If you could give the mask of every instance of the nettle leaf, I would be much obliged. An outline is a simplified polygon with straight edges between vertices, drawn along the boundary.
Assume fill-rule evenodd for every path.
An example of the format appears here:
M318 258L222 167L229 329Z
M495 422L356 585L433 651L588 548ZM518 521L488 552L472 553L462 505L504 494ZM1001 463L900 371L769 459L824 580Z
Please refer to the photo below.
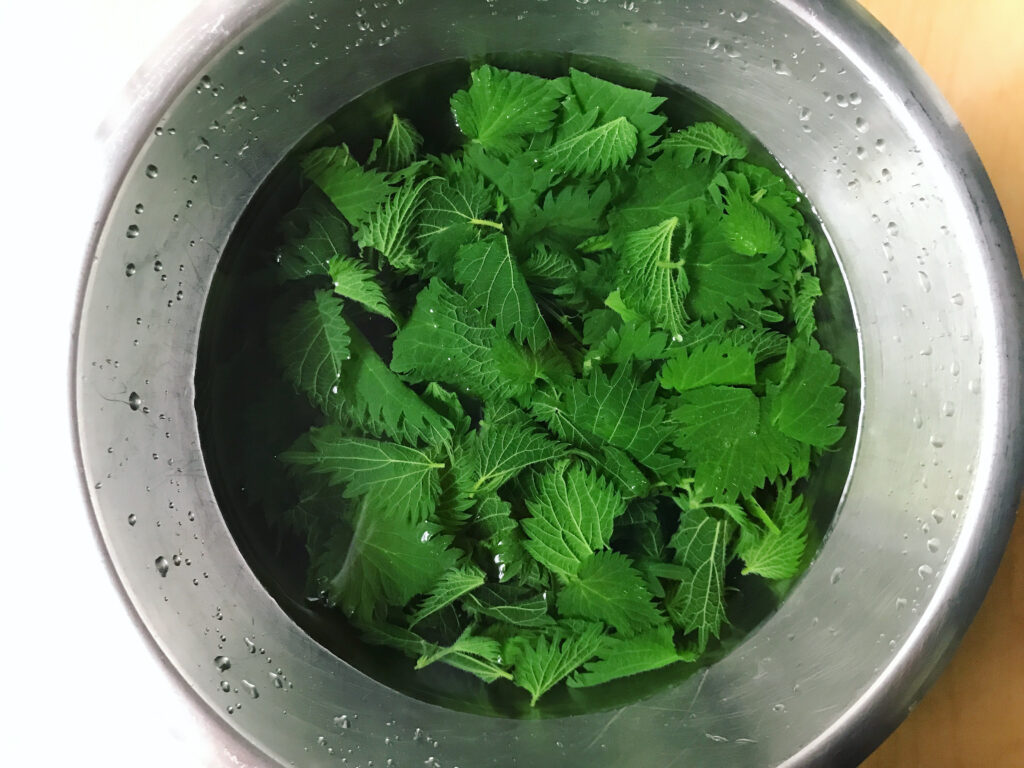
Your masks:
M547 600L540 594L515 602L510 602L489 587L484 587L466 596L465 606L474 613L519 627L543 629L555 626L556 622L549 614Z
M343 368L339 386L340 396L333 403L350 418L370 432L387 435L397 442L439 444L448 440L454 429L452 422L430 407L394 373L388 368L361 334L354 333L351 344L353 357Z
M810 338L816 331L817 325L814 313L814 307L817 299L823 295L819 279L815 276L808 273L802 273L799 278L792 309L798 335L806 339Z
M810 516L809 510L802 496L793 496L792 485L787 485L776 501L771 518L778 530L741 529L736 555L744 562L743 575L754 574L774 580L791 578L799 572L807 545L807 532Z
M611 185L604 182L595 187L585 184L574 184L564 187L557 192L549 191L528 221L522 225L517 233L517 238L533 237L556 243L566 248L573 248L588 238L602 232L602 216L612 197Z
M753 386L755 382L755 357L748 349L728 343L707 342L701 345L684 349L663 364L659 377L661 387L682 392L710 385L742 385Z
M610 212L608 218L618 239L626 233L654 226L673 217L688 222L695 207L695 201L700 201L712 184L716 170L711 164L698 162L681 166L672 156L663 154L638 172L636 185L627 198Z
M671 426L666 423L664 406L655 400L658 387L655 381L638 386L630 366L618 366L610 378L601 370L595 368L587 378L574 380L564 391L564 414L570 422L586 433L592 434L627 452L642 463L651 460L671 433Z
M722 220L722 230L727 243L735 252L746 256L771 255L777 259L782 253L782 241L770 219L754 203L741 199L729 199L726 216Z
M344 303L325 289L314 293L311 299L301 304L275 333L273 338L274 348L287 378L298 391L306 394L313 403L325 405L335 392L342 370L349 358L349 326L340 314Z
M294 450L283 453L280 458L286 463L304 466L313 472L327 475L332 484L345 484L345 498L364 497L373 514L384 517L408 520L413 523L423 522L432 509L439 493L438 470L446 467L421 450L390 442L344 436L341 428L333 425L310 430L308 434L313 451Z
M455 266L455 278L465 289L466 299L481 310L484 320L495 322L499 335L506 336L511 332L519 342L526 341L537 350L550 340L550 332L518 266L509 249L508 239L504 235L496 234L459 249Z
M421 212L418 237L427 249L427 257L432 263L444 265L442 276L450 276L451 266L459 247L474 241L484 233L503 230L502 224L487 217L493 205L493 195L488 190L482 177L474 173L462 172L454 180L444 179L428 187Z
M297 207L285 216L280 228L284 241L277 251L276 260L284 279L294 280L327 275L332 259L350 257L354 249L350 228L338 211L319 189L311 189L303 195Z
M723 227L721 219L710 214L695 220L692 242L684 255L690 286L687 302L693 313L706 320L732 317L737 313L765 306L769 300L765 293L775 285L778 277L772 268L772 258L762 256L749 256L737 253L730 243L730 239Z
M587 663L567 681L568 687L579 688L600 685L610 681L660 669L680 661L694 661L697 654L690 652L679 652L674 643L672 627L660 626L634 637L625 638L606 636L597 654L597 659Z
M305 175L323 191L335 206L353 226L359 227L368 219L371 213L384 203L393 190L389 185L385 175L376 171L364 169L351 155L347 147L344 145L313 150L304 157L301 164Z
M330 598L338 603L348 615L369 621L389 605L403 606L415 596L429 590L446 570L453 566L457 558L457 552L448 548L450 538L436 535L436 529L429 523L413 524L401 517L377 514L364 508L357 516L350 543L344 551L327 551L314 566Z
M556 111L566 91L564 81L547 79L527 74L498 69L487 64L473 70L470 88L452 95L451 106L461 132L498 156L509 156L526 147L526 136L544 131L554 123Z
M484 320L480 313L469 306L465 299L435 277L418 295L415 307L409 320L396 337L393 345L391 367L393 371L414 376L421 381L442 381L453 385L461 391L468 391L484 397L502 397L509 393L493 358L493 349L497 338L494 326Z
M843 409L844 390L837 385L839 369L828 352L821 349L814 340L802 342L792 342L787 353L785 366L789 373L780 384L769 384L767 392L771 405L771 422L785 435L818 448L827 448L839 440L846 430L837 424Z
M396 171L407 167L417 159L424 139L410 122L393 114L388 134L380 152L380 161L383 168L388 171Z
M662 143L661 149L683 149L706 150L730 159L742 160L748 154L748 150L744 143L736 136L717 125L709 122L702 122L691 125L684 129L670 133Z
M370 311L395 321L395 317L385 298L381 287L375 280L375 273L362 261L337 255L329 261L328 271L334 286L334 291L337 295L357 302Z
M467 564L445 572L421 603L419 608L409 619L409 627L414 626L427 617L452 604L460 598L483 584L485 580L485 573L473 564Z
M559 141L544 154L544 161L555 171L575 176L594 176L625 166L637 151L637 129L623 116Z
M664 359L668 354L666 350L670 339L665 332L653 331L649 321L641 322L624 322L618 327L611 327L597 344L593 345L586 358L583 370L589 370L588 365L598 362L620 365L634 360L649 361Z
M726 559L725 554L731 537L728 520L717 520L700 510L686 511L681 515L680 524L669 545L676 550L676 562L690 570L693 577L680 583L677 590L665 603L671 618L686 632L697 631L700 648L705 648L710 637L718 637L722 624L726 621L723 597Z
M653 602L653 596L645 587L642 575L633 567L629 558L622 554L610 551L602 551L595 554L583 562L575 576L570 578L558 595L557 602L559 613L566 617L604 621L622 634L631 635L661 623L664 619Z
M578 573L582 563L589 559L595 551L606 548L611 537L614 519L626 510L620 495L602 478L575 465L568 469L555 468L546 472L537 479L526 498L526 504L531 516L520 521L528 539L523 545L540 563L565 579L569 579Z
M646 155L657 142L656 134L667 120L664 116L655 112L666 100L661 97L656 97L647 92L621 86L572 68L569 79L573 93L583 113L598 109L600 123L607 123L623 117L638 129L638 144Z
M677 333L684 327L685 321L683 298L689 288L682 260L673 258L673 236L680 221L674 216L652 227L630 233L623 240L618 276L621 295L626 304L647 316L652 323L673 333Z
M373 247L398 271L410 271L419 265L419 255L413 243L412 235L417 214L422 203L423 189L434 180L426 179L418 182L409 181L383 202L381 206L367 216L365 223L357 229L356 240L361 247Z
M512 675L503 668L501 658L502 651L500 643L492 638L474 635L472 627L468 627L452 645L446 647L436 646L418 659L415 666L420 669L438 661L471 673L489 683L501 678L511 679Z
M531 706L535 706L538 699L598 652L602 644L603 626L599 623L582 623L582 627L569 629L560 625L554 630L540 634L531 640L525 637L514 637L510 645L513 659L513 681L531 694Z
M527 467L555 459L565 455L565 446L553 440L526 420L501 424L488 424L485 417L480 429L469 438L466 459L469 468L464 487L469 494L491 493L501 487L504 483Z

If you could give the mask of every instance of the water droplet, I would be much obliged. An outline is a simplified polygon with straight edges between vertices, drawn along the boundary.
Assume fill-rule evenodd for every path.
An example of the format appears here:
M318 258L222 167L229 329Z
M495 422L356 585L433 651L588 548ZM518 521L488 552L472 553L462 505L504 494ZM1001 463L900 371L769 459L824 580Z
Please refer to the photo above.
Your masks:
M863 117L858 117L855 122L855 126L857 131L861 133L867 133L870 128L869 124Z
M716 38L712 37L707 40L707 48L712 51L718 49L720 45L720 41Z
M886 226L886 230L887 234L891 237L897 237L899 234L899 227L894 221L890 221Z
M923 425L923 418L919 410L915 409L912 419L913 426L919 430Z
M333 718L334 725L342 729L347 729L351 728L351 724L350 719L348 715L341 715Z
M159 172L157 165L149 164L145 170L145 174L148 178L153 179L157 177Z
M918 281L921 288L923 292L928 293L930 292L932 287L931 284L930 279L926 272L922 271L918 271Z
M852 92L849 96L849 103L855 106L862 104L862 98L858 92Z
M141 397L137 393L133 391L129 396L128 401L129 406L131 410L135 411L139 410L142 402Z
M153 268L155 272L159 272L162 271L163 266L161 261L157 259L154 263Z
M939 551L941 543L938 538L932 538L927 541L927 547L930 552L935 553Z
M883 168L881 171L881 175L882 179L886 182L891 182L893 174L888 168Z
M230 693L231 689L230 683L226 680L222 680L219 686L222 691L226 693Z
M772 62L772 68L775 74L783 76L791 76L792 72L785 63L778 59L774 59Z
M907 602L906 598L900 597L896 599L896 608L898 612L907 606Z
M799 117L800 121L805 122L810 119L812 114L811 110L808 107L804 106L800 108Z
M250 654L256 654L256 649L255 642L247 636L243 638L243 640Z
M127 227L126 233L126 238L133 239L139 236L140 232L140 228L136 224L132 224Z
M835 568L830 577L830 583L833 585L837 584L841 579L843 573L845 569L842 567Z
M732 18L734 19L736 23L742 23L746 22L749 18L749 13L743 10L738 10L731 13Z
M136 267L134 263L127 263L125 269L125 273L127 277L133 276L136 272Z
M170 567L167 559L163 556L158 556L155 560L155 566L158 572L161 577L166 577Z
M934 571L932 567L926 564L924 564L918 568L917 572L919 576L922 580L926 580L934 574Z
M886 143L884 139L880 138L875 142L875 149L880 152L884 152L886 148Z
M231 668L231 662L229 658L222 655L217 655L213 660L214 666L220 671L225 671Z
M714 742L719 743L724 743L728 742L728 738L723 736L706 732L705 737Z
M964 299L963 295L959 293L956 293L951 296L951 301L954 305L961 306L964 304Z
M138 215L142 214L144 211L144 205L141 203L137 203L134 208L134 212Z
M781 713L785 711L785 705L781 703L777 703L772 706L772 711L777 713Z
M836 94L835 99L835 104L841 108L847 108L849 105L849 101L847 96L843 94Z
M943 439L936 435L932 435L930 438L930 444L936 448L940 448L944 446L944 442Z
M248 693L250 697L254 699L259 698L259 693L257 687L252 683L247 680L243 679L242 681L242 685L244 689Z
M948 417L952 417L955 413L955 404L950 401L945 401L941 407L941 412L943 416Z

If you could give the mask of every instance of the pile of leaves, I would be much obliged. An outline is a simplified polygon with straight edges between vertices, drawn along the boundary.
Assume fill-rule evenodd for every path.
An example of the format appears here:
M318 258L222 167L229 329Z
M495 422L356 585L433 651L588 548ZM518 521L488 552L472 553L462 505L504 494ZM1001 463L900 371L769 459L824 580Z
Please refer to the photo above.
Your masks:
M574 70L557 80L482 65L449 103L462 143L452 154L426 155L416 127L398 116L362 163L344 146L315 149L301 161L310 189L282 224L279 273L306 286L304 298L277 330L275 349L287 378L321 411L322 421L279 457L292 468L302 498L284 517L308 539L313 580L371 641L413 656L417 668L441 662L492 682L503 678L527 690L532 704L561 681L580 688L698 658L726 624L726 569L770 580L791 579L806 563L808 510L798 488L817 456L840 438L844 391L837 384L839 368L815 340L816 254L794 190L778 174L744 161L748 149L739 138L710 122L672 130L659 110L663 99Z

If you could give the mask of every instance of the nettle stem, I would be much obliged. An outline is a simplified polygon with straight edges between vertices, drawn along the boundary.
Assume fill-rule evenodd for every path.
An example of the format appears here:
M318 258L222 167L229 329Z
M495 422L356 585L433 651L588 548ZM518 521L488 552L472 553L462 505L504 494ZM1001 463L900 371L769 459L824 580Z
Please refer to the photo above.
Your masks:
M471 225L490 227L500 232L504 231L503 225L499 222L483 219L473 218L469 220Z

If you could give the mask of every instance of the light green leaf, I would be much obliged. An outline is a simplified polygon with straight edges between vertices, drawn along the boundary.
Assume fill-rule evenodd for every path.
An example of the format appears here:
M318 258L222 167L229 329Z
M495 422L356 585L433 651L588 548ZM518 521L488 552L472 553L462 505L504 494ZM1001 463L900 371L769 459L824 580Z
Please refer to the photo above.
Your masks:
M775 259L783 252L781 239L770 219L754 203L738 198L730 198L727 213L722 221L722 230L727 244L737 253L747 256L770 255Z
M598 658L585 664L583 670L578 671L566 682L571 688L580 688L598 685L614 680L663 668L680 661L694 661L697 654L690 652L679 652L676 648L671 627L659 626L652 630L632 638L606 637L597 654Z
M725 555L730 536L729 523L725 520L717 520L698 510L685 512L681 516L680 525L670 544L676 551L676 561L691 570L692 578L681 583L666 605L672 619L687 632L697 631L700 648L705 648L710 637L717 637L726 618L723 597L724 587Z
M425 520L435 503L439 492L438 470L446 467L423 451L396 443L345 436L339 426L313 428L308 434L313 451L293 450L282 454L280 458L287 463L304 466L316 473L327 475L332 484L345 484L345 498L364 497L375 515L392 519L406 519L414 524Z
M644 314L652 323L673 333L678 333L685 325L683 299L689 287L682 259L674 258L673 235L680 221L672 217L652 227L630 233L623 240L618 276L621 295L626 304Z
M754 574L773 580L790 578L798 573L807 547L807 528L809 521L809 511L802 496L793 496L791 484L777 498L771 518L779 530L741 529L736 555L744 561L743 575Z
M591 75L573 68L570 72L570 80L572 91L583 113L598 109L598 123L607 123L623 117L638 129L638 144L645 155L657 142L657 133L666 121L665 116L655 112L664 102L665 98L652 96L649 92L625 87Z
M334 285L334 291L337 295L358 302L370 311L394 321L395 317L389 306L381 288L374 278L374 272L363 262L353 258L337 255L329 262L329 273Z
M388 184L385 175L373 170L365 170L351 155L347 147L344 145L313 150L302 159L302 167L307 177L317 185L330 199L335 206L353 226L361 226L373 211L383 204L393 190Z
M465 296L469 303L479 307L485 320L495 322L499 335L506 336L511 332L518 341L527 341L534 349L538 349L550 340L550 332L509 248L508 240L504 235L496 234L459 249L455 266L455 278L465 289Z
M520 522L529 539L523 545L540 563L567 580L577 574L582 563L589 559L595 551L607 548L611 536L614 519L624 512L625 505L620 495L599 475L587 472L576 464L567 470L559 466L546 472L536 480L526 497L526 504L531 516Z
M839 369L828 352L821 349L814 340L791 343L786 359L786 369L791 371L780 384L768 384L767 392L771 407L771 421L784 435L819 448L827 448L840 439L846 430L837 424L843 409L844 390L837 385Z
M582 631L569 631L562 627L537 636L531 640L525 637L514 637L511 647L513 658L513 681L531 694L531 706L535 706L539 698L598 652L602 642L603 626L599 623L583 624Z
M453 603L464 595L472 591L483 584L485 580L485 574L479 568L472 564L468 564L447 571L424 599L419 608L409 619L409 626L412 627L430 615Z
M817 326L814 314L814 307L817 299L822 296L822 292L819 279L815 276L808 273L801 273L798 283L792 309L798 335L805 338L810 338L816 330Z
M685 149L706 150L730 159L740 160L747 156L748 151L745 145L738 137L713 123L708 122L694 123L685 129L673 132L662 142L662 150L671 149Z
M709 385L744 385L751 386L755 384L755 358L749 350L729 343L708 342L682 351L663 364L659 377L659 383L664 388L681 392Z
M422 204L423 190L434 179L426 179L418 182L409 181L383 202L379 208L369 214L365 223L357 229L356 240L361 247L373 247L398 271L411 271L419 265L419 254L412 241L412 233L419 208Z
M488 423L487 412L478 432L470 436L465 460L470 468L466 473L465 490L471 494L484 494L493 492L524 469L565 455L565 446L540 431L525 418L511 420L506 423L494 424Z
M502 668L501 645L497 640L472 634L474 628L470 625L451 646L436 646L430 652L423 655L416 662L415 669L420 669L438 661L442 661L452 666L473 673L488 683L500 678L511 679L512 675Z
M604 621L624 635L633 635L664 620L653 602L653 597L644 584L642 574L633 568L628 557L617 552L601 551L593 555L582 563L576 575L570 578L559 593L557 602L559 613L565 617Z
M484 65L472 71L472 82L468 90L456 92L451 99L451 106L460 130L467 136L499 156L510 156L525 148L527 135L545 131L555 121L555 113L566 91L564 81L547 79Z
M349 357L349 327L341 315L342 302L328 291L321 290L314 293L312 299L300 305L274 335L274 348L288 379L297 391L305 393L315 404L324 405L335 395L341 372Z
M545 153L544 160L549 166L558 172L576 176L595 176L624 166L635 155L637 148L637 129L623 116L578 134L560 140Z
M410 122L400 118L395 114L390 125L388 135L384 142L380 155L381 164L386 171L395 171L404 168L416 160L424 139Z

